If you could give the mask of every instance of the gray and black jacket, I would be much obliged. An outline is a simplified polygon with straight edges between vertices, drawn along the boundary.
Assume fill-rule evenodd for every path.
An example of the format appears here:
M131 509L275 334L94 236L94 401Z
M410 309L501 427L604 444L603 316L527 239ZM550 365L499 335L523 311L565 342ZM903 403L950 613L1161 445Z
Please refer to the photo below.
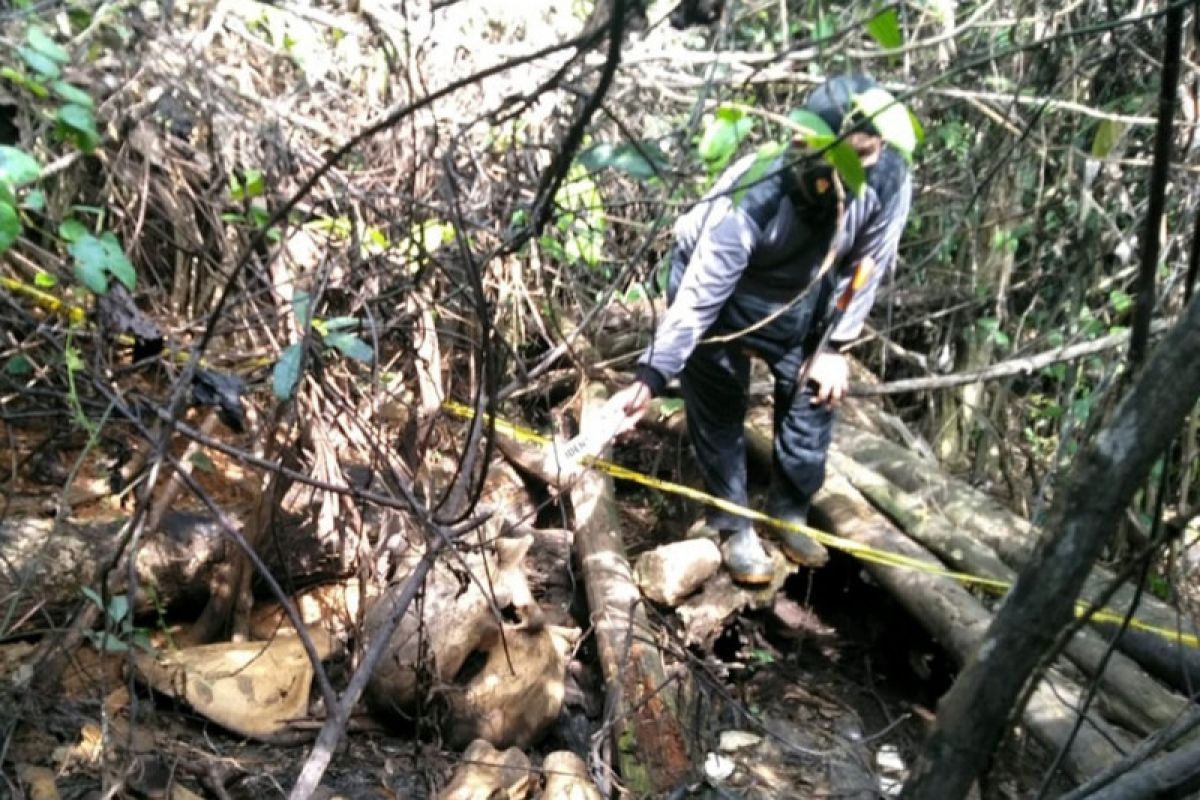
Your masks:
M656 394L681 371L693 350L718 319L724 305L733 296L751 295L778 307L790 303L814 281L829 250L837 248L831 272L836 282L834 291L823 293L822 300L838 297L851 279L854 265L870 255L876 267L834 330L830 341L843 344L857 336L866 320L882 277L894 268L898 246L910 207L912 188L907 164L890 148L885 148L878 163L869 172L868 182L859 197L848 192L843 227L835 243L835 215L820 216L807 210L794 185L793 173L781 161L767 170L765 176L742 191L737 183L755 161L753 155L740 160L726 171L706 196L674 225L676 266L683 271L672 280L671 304L656 330L653 342L639 361L638 375ZM819 309L816 319L823 319L825 309Z

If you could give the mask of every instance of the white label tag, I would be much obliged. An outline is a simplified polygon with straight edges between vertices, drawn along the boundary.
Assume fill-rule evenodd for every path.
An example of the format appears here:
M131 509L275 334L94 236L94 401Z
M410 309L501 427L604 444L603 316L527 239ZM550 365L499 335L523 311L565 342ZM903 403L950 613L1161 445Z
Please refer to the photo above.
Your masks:
M625 419L624 410L610 401L596 415L589 417L587 426L575 437L560 446L556 446L555 452L558 463L565 469L577 469L584 458L598 456L616 435Z

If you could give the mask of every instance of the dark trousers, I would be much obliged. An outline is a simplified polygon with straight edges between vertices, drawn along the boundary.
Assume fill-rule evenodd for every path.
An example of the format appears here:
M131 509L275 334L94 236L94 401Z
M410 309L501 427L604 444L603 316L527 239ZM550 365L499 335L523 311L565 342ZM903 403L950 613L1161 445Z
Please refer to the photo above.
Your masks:
M796 387L797 371L815 346L815 309L826 308L833 282L826 286L816 287L800 302L757 330L744 332L788 303L770 300L740 288L726 303L718 319L704 338L741 333L730 342L701 343L689 358L680 377L686 407L689 436L709 493L742 506L748 506L746 447L744 431L751 357L761 357L769 365L774 381L774 427L772 472L765 513L775 517L798 520L806 516L809 502L824 481L827 451L831 441L833 413L827 405L813 406L811 387ZM751 527L751 520L716 509L709 509L707 521L713 528L735 530ZM669 285L669 298L673 300L684 266L676 254Z

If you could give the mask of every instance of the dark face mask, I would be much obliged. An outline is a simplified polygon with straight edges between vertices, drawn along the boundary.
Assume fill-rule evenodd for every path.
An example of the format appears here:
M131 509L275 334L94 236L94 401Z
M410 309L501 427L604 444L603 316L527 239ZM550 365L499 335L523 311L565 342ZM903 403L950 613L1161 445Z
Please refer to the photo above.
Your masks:
M834 182L834 169L827 161L813 158L796 166L794 174L795 183L792 198L799 211L818 217L823 218L836 215L837 205L837 188Z

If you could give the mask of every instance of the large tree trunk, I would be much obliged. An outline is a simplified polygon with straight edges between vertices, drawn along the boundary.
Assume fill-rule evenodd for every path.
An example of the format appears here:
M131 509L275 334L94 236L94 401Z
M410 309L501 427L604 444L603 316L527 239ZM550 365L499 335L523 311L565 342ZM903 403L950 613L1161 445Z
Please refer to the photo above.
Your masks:
M635 796L664 796L686 780L690 769L690 759L681 724L673 707L660 653L648 639L649 625L624 547L611 478L597 471L588 470L580 478L570 494L575 516L575 544L587 591L588 606L614 720L613 737L617 761L626 788ZM587 392L581 425L585 427L604 402L603 388L594 385Z
M864 566L960 663L966 662L977 649L992 618L990 614L969 591L952 579L911 569L900 569L865 561ZM815 500L815 508L836 534L873 548L925 561L938 568L942 565L922 548L910 541L873 507L840 475L833 473ZM1078 686L1054 670L1037 684L1023 715L1024 724L1038 740L1055 750L1067 742L1075 717L1073 708L1083 693ZM1098 773L1122 754L1115 743L1127 742L1129 737L1094 715L1082 728L1068 751L1064 765L1070 775L1078 781Z
M1033 558L1039 535L1030 522L1007 510L991 497L940 470L937 466L917 457L911 452L880 437L846 425L837 425L834 436L834 448L880 474L899 488L934 507L965 535L992 550L1012 569L1022 570ZM1200 674L1200 653L1193 648L1177 647L1160 636L1130 631L1118 642L1122 650L1160 678L1185 691L1187 675ZM1143 592L1138 604L1137 617L1154 626L1193 635L1200 633L1200 624L1155 597ZM1094 566L1085 580L1080 595L1085 601L1098 598L1116 581L1116 576L1103 566ZM1128 608L1134 599L1135 587L1125 585L1117 589L1108 603L1108 607L1122 611ZM1111 625L1097 625L1103 631Z
M1036 665L1074 615L1074 605L1105 542L1111 537L1129 502L1157 458L1177 434L1200 394L1200 302L1193 301L1153 354L1129 395L1120 404L1114 417L1077 460L1069 480L1058 495L1046 537L1000 609L985 639L940 704L936 726L903 793L914 800L960 798L987 762L1003 734L1008 717Z
M1017 575L994 552L964 533L921 500L900 491L883 477L837 451L831 453L831 464L876 506L902 527L907 534L956 570L977 576L1011 583ZM1161 685L1134 661L1118 652L1108 653L1109 643L1098 634L1085 628L1080 630L1067 645L1066 654L1079 668L1092 675L1100 673L1100 682L1106 715L1139 734L1148 735L1168 725L1189 707L1189 702Z

